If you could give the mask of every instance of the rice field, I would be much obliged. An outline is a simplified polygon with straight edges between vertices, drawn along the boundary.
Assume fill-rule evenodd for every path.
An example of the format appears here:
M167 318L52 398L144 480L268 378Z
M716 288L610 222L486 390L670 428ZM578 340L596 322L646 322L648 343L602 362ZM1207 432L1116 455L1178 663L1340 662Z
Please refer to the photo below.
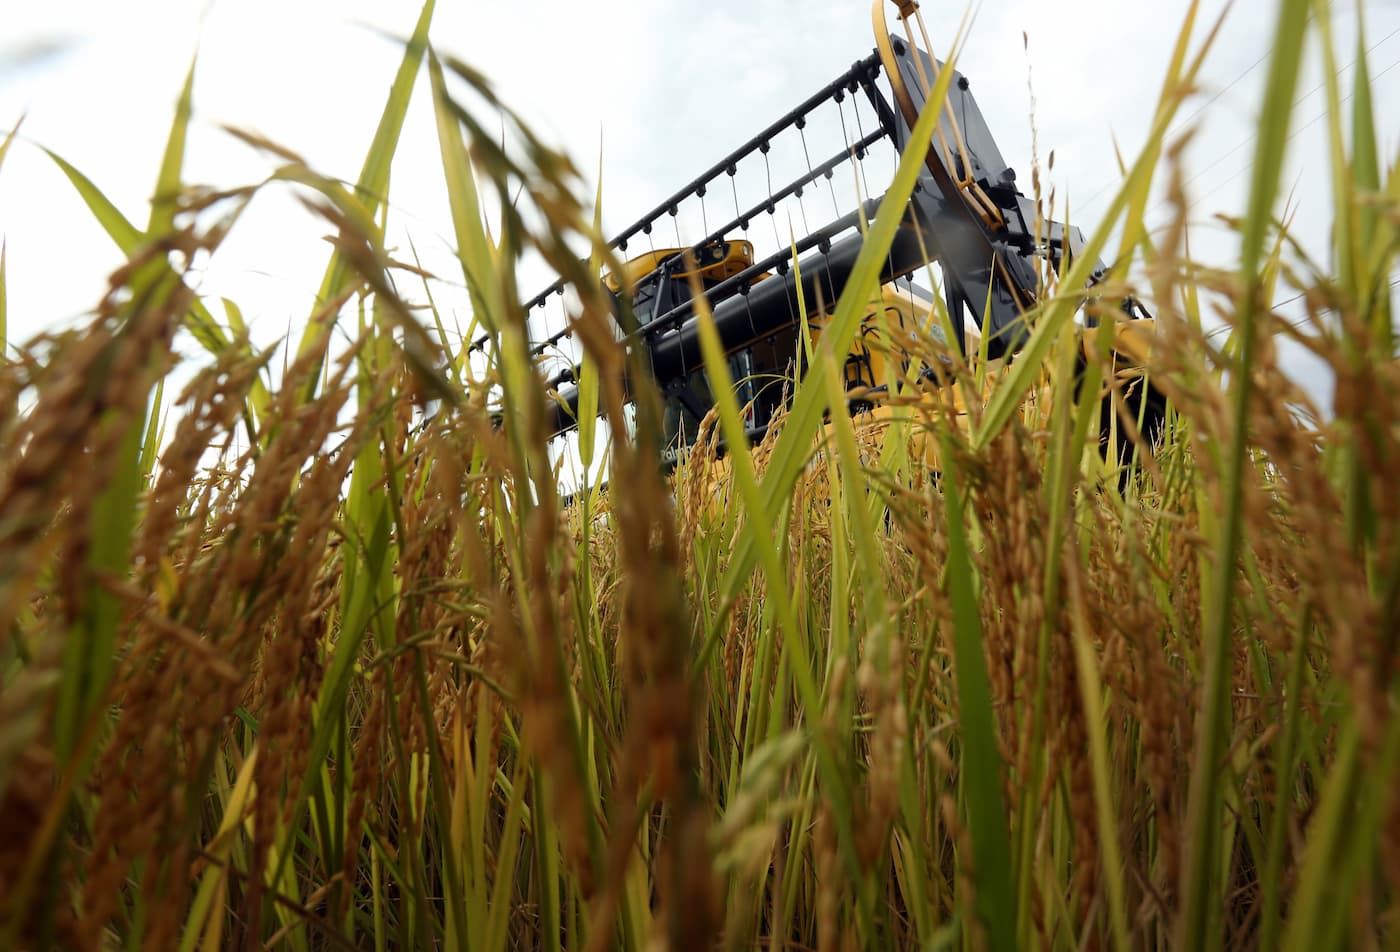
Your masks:
M1280 187L1303 44L1332 48L1326 2L1279 2L1238 261L1228 272L1193 262L1173 130L1213 36L1187 13L1141 155L1124 157L1124 176L1089 243L1112 267L1091 297L1070 273L1049 284L1020 358L992 377L925 336L904 345L929 363L945 358L971 400L965 414L911 391L878 431L851 417L837 366L864 310L921 156L907 152L870 227L865 253L780 421L751 449L712 333L705 353L718 401L695 452L663 471L658 394L622 386L639 357L619 346L597 265L610 263L581 175L513 117L480 74L431 47L429 2L409 43L358 182L333 181L267 141L281 168L267 183L208 186L182 178L189 86L177 111L146 224L127 222L81 169L62 169L128 258L84 327L6 346L0 381L0 949L737 949L1400 948L1400 491L1400 381L1392 312L1400 232L1398 157L1378 155L1364 55L1349 90L1327 60L1334 227L1328 263L1308 259L1289 231ZM236 308L212 310L186 280L193 261L215 253L259 189L295 186L336 235L316 308L281 352L254 349ZM413 275L384 248L390 167L415 77L428 72L460 263L478 324L465 339L403 289ZM548 261L576 290L584 409L579 458L592 477L566 481L549 449L544 378L531 359L513 263L526 249ZM1149 304L1158 324L1146 371L1172 409L1157 440L1138 429L1108 359L1114 302L1131 293ZM1281 341L1307 349L1335 375L1333 407L1324 415L1279 361ZM1143 226L1148 194L1162 182L1180 215L1165 233ZM1270 302L1297 296L1309 319L1286 320ZM935 474L909 449L918 438L939 448ZM476 332L490 338L485 370L466 351ZM1079 324L1081 304L1105 317L1096 332ZM1100 447L1101 401L1117 411ZM499 146L500 114L520 147ZM188 334L201 356L176 363ZM1075 354L1091 355L1078 387Z

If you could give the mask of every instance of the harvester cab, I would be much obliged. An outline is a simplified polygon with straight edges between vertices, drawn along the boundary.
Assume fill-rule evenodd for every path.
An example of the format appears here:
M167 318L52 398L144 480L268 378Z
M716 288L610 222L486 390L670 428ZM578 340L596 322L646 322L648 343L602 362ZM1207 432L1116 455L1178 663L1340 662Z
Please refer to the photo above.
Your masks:
M1038 217L1035 201L1022 193L977 104L967 77L933 59L917 1L896 0L898 31L890 29L884 0L874 0L875 50L717 162L611 240L621 271L604 277L611 291L629 302L634 321L622 337L639 352L664 397L668 458L685 451L713 402L702 366L693 287L698 286L707 302L746 413L750 439L760 438L800 374L803 321L815 339L848 281L897 160L910 143L912 131L936 90L947 90L935 131L923 148L923 166L880 271L880 291L845 359L846 385L866 395L852 403L855 412L875 413L891 347L877 339L879 326L915 331L986 360L1010 359L1028 338L1026 314L1035 305L1042 281L1085 247L1079 229ZM566 346L572 331L562 282L557 282L526 303L536 334L534 352L542 361L562 359L547 375L554 394L553 431L561 435L577 426L576 368ZM1118 324L1118 365L1140 375L1151 320ZM936 319L934 294L916 282L940 285L950 322ZM1124 301L1124 318L1143 317L1140 306Z

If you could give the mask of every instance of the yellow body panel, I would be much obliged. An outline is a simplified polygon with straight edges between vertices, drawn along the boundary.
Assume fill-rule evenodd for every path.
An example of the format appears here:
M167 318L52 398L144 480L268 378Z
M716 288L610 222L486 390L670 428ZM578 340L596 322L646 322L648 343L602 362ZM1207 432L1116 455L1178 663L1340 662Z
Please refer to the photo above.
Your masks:
M753 247L748 241L730 241L718 243L705 250L694 271L678 271L673 277L687 278L693 273L706 280L720 281L739 273L753 263ZM630 258L623 266L621 279L614 272L603 275L603 282L613 293L620 293L623 279L632 290L638 281L655 271L661 264L688 249L674 248L663 248Z

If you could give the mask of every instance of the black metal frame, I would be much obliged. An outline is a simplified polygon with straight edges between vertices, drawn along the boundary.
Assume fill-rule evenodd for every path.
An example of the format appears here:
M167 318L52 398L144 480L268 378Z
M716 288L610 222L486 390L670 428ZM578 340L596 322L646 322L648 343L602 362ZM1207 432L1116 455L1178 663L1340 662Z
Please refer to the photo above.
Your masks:
M978 185L996 206L1003 220L992 227L974 212L952 181L956 176L932 147L880 276L886 283L937 260L943 270L946 299L961 348L964 308L982 328L993 357L1016 350L1025 338L1023 306L1037 297L1035 256L1047 256L1058 266L1060 255L1077 253L1084 244L1078 230L1050 221L1043 236L1035 233L1036 211L1033 202L1015 188L1015 172L1006 165L965 79L955 71L943 122L946 136L955 120L963 136ZM750 222L824 177L830 179L840 164L864 158L866 151L885 138L900 152L911 134L910 124L875 84L884 70L878 51L860 61L717 162L613 238L609 246L622 253L638 235L650 235L659 220L677 215L682 202L702 198L721 176L735 177L740 161L768 152L775 137L791 128L803 129L810 114L822 105L862 90L876 113L879 127L745 210L689 248L694 255ZM704 292L726 351L772 334L808 316L795 314L796 276L790 272L794 249L781 249L732 276L709 284ZM865 239L859 225L880 205L883 195L807 234L795 244L806 301L832 304L839 297ZM625 345L645 347L652 375L665 391L674 391L700 363L694 304L688 293L672 295L680 301L623 337ZM924 53L893 37L891 44L905 89L918 90L917 78L942 67ZM548 385L560 394L553 421L556 433L573 427L577 400L574 368L555 374ZM666 281L685 253L662 259L637 285ZM531 345L531 356L540 356L574 333L568 326ZM524 303L527 314L565 290L562 279ZM481 351L490 338L485 334L470 345Z
M678 214L681 203L691 198L703 198L711 185L722 175L734 176L741 161L757 153L767 153L775 136L790 128L802 128L807 118L815 109L829 101L840 103L848 94L864 87L878 111L882 110L880 129L854 144L857 157L863 157L864 150L889 135L892 127L892 113L873 84L882 69L878 53L872 53L727 155L611 239L607 244L616 251L625 252L630 241L640 235L650 235L658 221ZM813 169L811 174L801 177L770 195L768 201L755 206L689 248L693 253L747 223L790 195L799 195L804 187L849 159L849 154L842 152ZM564 294L564 281L560 279L525 302L522 307L528 312L544 305L550 296ZM573 333L566 328L532 344L531 354L536 357ZM482 335L470 344L472 350L482 350L490 335ZM661 272L666 262L662 262L649 274L637 282L643 283Z

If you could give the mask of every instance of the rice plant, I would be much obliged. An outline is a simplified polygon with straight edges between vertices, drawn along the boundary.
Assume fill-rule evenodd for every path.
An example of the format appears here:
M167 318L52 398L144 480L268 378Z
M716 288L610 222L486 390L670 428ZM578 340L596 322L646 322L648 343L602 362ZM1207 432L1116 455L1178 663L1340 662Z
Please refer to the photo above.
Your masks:
M531 134L479 73L430 46L431 1L412 32L359 180L341 184L252 136L280 165L264 183L201 188L181 174L192 87L184 87L145 226L126 221L85 173L53 157L127 257L86 327L9 348L0 373L0 948L1078 948L1400 948L1400 729L1396 637L1400 629L1400 370L1392 338L1400 175L1377 151L1363 45L1350 94L1339 89L1326 0L1280 0L1237 268L1224 274L1193 262L1173 126L1214 35L1187 10L1143 154L1132 158L1084 261L1118 241L1111 271L1086 304L1083 275L1067 274L1032 308L1030 341L1004 372L987 376L928 335L900 345L986 397L960 408L911 390L879 428L851 415L838 364L865 311L920 156L906 152L849 283L774 426L753 446L704 309L699 317L715 404L690 455L664 471L659 397L616 334L601 270L615 268L576 166ZM296 189L336 235L315 311L285 355L253 348L235 307L219 317L190 290L189 263L217 249L261 189ZM385 247L390 159L402 147L440 152L462 273L491 359L482 366L436 311L401 291L412 283ZM514 264L529 250L573 286L585 427L578 452L608 479L565 486L549 450L546 382L531 353ZM1277 213L1300 55L1311 40L1327 59L1334 226L1329 265L1308 260ZM1132 294L1158 316L1145 371L1172 406L1162 434L1141 430L1111 360L1114 303ZM1336 377L1333 413L1322 415L1279 363L1281 339L1310 350ZM414 79L428 71L438 142L399 142ZM1165 232L1144 227L1145 204L1159 179L1179 214ZM182 333L204 346L179 394L167 389ZM1270 303L1297 294L1310 319L1289 322ZM1105 400L1111 439L1131 452L1098 445ZM911 446L936 446L936 472Z

